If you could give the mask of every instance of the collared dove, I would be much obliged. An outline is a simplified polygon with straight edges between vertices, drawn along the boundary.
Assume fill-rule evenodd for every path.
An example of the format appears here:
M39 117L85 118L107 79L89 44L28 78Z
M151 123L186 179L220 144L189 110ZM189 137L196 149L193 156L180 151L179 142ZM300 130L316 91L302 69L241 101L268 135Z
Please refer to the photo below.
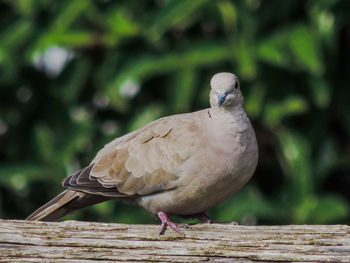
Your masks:
M27 220L55 221L78 209L112 199L128 200L136 203L154 215L158 215L162 223L160 234L163 234L168 226L178 233L184 235L179 227L168 219L167 214L171 215L197 218L203 221L210 221L209 217L205 215L206 211L230 197L248 181L255 171L258 159L258 149L255 134L251 124L243 108L243 97L241 93L238 79L233 73L218 73L211 78L210 108L191 113L175 115L161 118L141 128L112 141L99 151L89 166L66 178L62 185L69 188L30 215Z

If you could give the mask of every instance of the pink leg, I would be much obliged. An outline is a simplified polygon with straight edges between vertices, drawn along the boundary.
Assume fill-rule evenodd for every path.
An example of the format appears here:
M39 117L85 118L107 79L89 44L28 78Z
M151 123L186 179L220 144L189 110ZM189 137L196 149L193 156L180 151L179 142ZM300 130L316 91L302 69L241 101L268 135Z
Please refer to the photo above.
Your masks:
M174 232L175 232L183 236L185 236L185 234L181 231L177 225L169 220L167 216L164 212L160 211L159 213L158 211L158 216L160 219L162 223L161 225L161 229L159 233L159 235L163 235L165 232L168 225Z

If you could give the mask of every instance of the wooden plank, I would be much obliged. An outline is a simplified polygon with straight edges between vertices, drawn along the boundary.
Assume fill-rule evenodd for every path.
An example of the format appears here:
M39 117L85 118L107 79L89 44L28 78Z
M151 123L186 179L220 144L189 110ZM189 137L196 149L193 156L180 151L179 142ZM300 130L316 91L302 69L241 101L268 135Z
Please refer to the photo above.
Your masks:
M186 234L185 238L175 234L169 228L164 236L158 236L159 226L155 225L135 225L69 221L55 223L22 221L18 220L0 220L0 262L197 262L201 261L214 262L344 262L350 262L350 227L346 225L297 225L275 226L240 226L220 224L210 224L180 225Z

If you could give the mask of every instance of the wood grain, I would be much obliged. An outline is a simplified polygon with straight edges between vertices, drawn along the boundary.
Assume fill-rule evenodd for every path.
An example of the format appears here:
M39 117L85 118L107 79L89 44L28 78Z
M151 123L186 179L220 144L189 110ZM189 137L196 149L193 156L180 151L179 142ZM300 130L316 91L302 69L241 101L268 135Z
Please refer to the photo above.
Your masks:
M22 221L18 220L0 220L0 262L160 262L301 262L350 262L350 227L345 225L297 225L275 226L241 226L217 224L180 225L186 234L185 238L172 233L169 229L164 236L158 236L159 226L155 225L134 225L68 221L55 223Z

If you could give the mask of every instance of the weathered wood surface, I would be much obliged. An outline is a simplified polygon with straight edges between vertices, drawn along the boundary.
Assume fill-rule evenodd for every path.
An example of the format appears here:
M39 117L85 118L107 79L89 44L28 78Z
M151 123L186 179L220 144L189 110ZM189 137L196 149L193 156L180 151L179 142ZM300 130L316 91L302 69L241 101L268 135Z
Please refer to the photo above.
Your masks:
M57 223L33 222L14 220L0 220L0 262L126 262L249 262L350 262L350 227L343 225L299 225L277 226L242 226L215 224L202 224L187 226L181 226L186 234L186 238L176 235L169 228L164 236L158 236L159 225L131 225L68 221Z

